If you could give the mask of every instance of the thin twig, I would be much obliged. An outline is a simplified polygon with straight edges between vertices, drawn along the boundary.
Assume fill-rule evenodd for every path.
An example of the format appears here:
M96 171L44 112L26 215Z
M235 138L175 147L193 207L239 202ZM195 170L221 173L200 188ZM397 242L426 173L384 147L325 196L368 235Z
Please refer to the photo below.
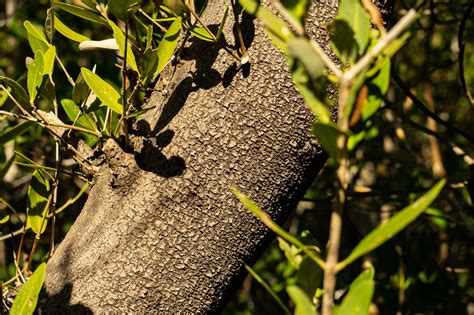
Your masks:
M463 35L465 30L465 26L469 17L472 12L474 5L474 1L471 1L464 14L459 26L458 33L458 39L459 51L458 56L459 70L459 74L462 86L465 94L469 101L472 107L474 104L474 98L471 92L467 86L466 81L464 67L464 58L465 44L463 41Z
M164 33L166 33L167 29L162 26L158 23L144 11L140 8L139 8L138 12L139 12L146 18L156 26Z
M68 81L72 86L73 87L75 86L75 82L74 80L69 74L64 65L56 53L55 58L56 60L60 66L66 76L66 77Z
M397 84L400 89L412 100L415 106L419 109L427 116L431 118L439 124L443 126L449 130L460 135L470 142L474 144L474 138L466 132L453 125L442 119L434 113L421 101L412 93L404 81L400 77L396 71L392 69L391 74L392 77Z

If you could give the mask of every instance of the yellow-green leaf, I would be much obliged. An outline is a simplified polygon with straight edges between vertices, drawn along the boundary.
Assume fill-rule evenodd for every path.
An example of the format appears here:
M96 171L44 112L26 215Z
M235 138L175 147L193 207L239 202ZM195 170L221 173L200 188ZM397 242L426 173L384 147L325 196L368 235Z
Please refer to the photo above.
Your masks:
M113 22L109 20L108 22L113 31L113 35L119 47L121 57L122 56L123 57L125 53L125 36L119 27ZM131 46L129 42L127 42L127 54L126 58L127 64L132 69L138 73L139 72L138 68L133 51L132 52Z
M123 113L123 107L119 101L121 97L120 93L113 87L108 83L90 70L86 68L81 68L81 72L86 82L91 89L102 102L105 105L115 112L121 114Z
M158 56L158 60L157 67L154 74L153 79L155 79L163 69L173 55L175 49L178 41L182 25L182 20L179 16L171 25L168 29L161 41L156 51Z
M373 267L363 271L353 282L350 286L348 293L339 307L336 315L363 315L368 314L369 309L374 291L375 283L373 279L374 275L374 271Z
M67 38L76 42L82 42L87 40L91 39L87 37L79 33L78 33L70 28L60 20L57 14L55 14L54 24L54 28L61 34Z
M33 173L28 190L27 207L27 226L31 227L33 231L37 234L41 234L45 231L47 223L48 202L50 191L50 185L49 180L45 178L39 170L37 170Z
M36 98L37 92L37 88L41 85L43 78L44 65L43 54L40 50L36 51L34 60L30 63L28 67L27 82L28 92L30 97L29 99L32 104Z
M286 289L288 294L295 305L295 310L294 315L307 315L316 314L315 308L310 299L302 289L295 285L288 285Z
M27 31L27 35L30 46L32 50L35 55L38 50L44 53L48 49L49 45L49 44L43 32L40 30L29 21L27 20L23 24Z
M65 3L57 2L53 2L52 6L63 10L71 14L79 17L83 19L88 20L95 23L101 24L107 26L107 22L99 15L94 12L94 11L81 7Z
M37 303L40 292L43 285L45 275L46 271L46 263L41 263L32 275L28 280L22 287L18 293L11 308L10 313L12 315L29 315L34 313Z

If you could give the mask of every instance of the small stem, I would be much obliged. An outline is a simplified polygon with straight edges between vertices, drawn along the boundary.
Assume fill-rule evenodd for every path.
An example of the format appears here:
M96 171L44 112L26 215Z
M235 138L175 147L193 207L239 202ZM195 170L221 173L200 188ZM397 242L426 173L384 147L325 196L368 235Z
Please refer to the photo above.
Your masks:
M156 26L163 32L165 33L168 30L162 26L158 23L144 11L141 8L137 11L139 12L146 18Z
M338 122L338 126L342 134L338 137L337 143L339 150L339 165L337 171L337 188L336 198L333 211L331 215L330 230L328 245L328 250L324 272L324 281L323 286L324 292L322 304L322 315L329 315L333 314L334 295L336 284L337 265L339 257L339 251L342 229L342 215L346 200L346 192L348 185L348 172L349 162L347 156L347 133L349 128L348 119L344 112L347 104L352 82L347 80L343 77L339 87Z
M124 57L122 71L122 82L123 80L122 90L123 114L121 118L122 122L122 126L125 140L125 147L128 148L130 143L129 136L128 124L128 120L126 117L128 113L127 87L127 69L128 35L128 22L125 22L125 38Z
M74 80L69 74L64 65L56 53L55 58L56 60L60 66L66 76L66 77L68 81L73 87L75 86L75 82Z

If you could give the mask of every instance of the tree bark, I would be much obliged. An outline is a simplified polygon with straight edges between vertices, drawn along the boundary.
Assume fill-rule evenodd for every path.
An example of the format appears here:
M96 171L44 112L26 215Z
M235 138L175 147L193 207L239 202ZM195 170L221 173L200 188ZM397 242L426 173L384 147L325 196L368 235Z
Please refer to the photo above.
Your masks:
M40 308L43 313L87 312L109 313L211 313L221 310L238 287L245 274L244 263L253 264L274 236L267 228L238 202L229 189L234 186L252 198L279 223L283 222L325 162L325 158L308 129L313 118L294 87L284 59L268 39L260 22L244 14L242 25L250 56L250 66L238 67L231 56L214 44L192 39L186 45L175 68L170 67L155 92L144 106L157 106L136 125L135 152L127 154L110 139L104 146L105 160L96 176L87 201L81 214L49 262ZM328 41L325 26L336 13L336 0L313 4L308 22L309 33L325 47ZM217 25L221 19L226 0L211 1L206 13L206 22ZM227 41L232 43L234 39L230 20L224 34Z

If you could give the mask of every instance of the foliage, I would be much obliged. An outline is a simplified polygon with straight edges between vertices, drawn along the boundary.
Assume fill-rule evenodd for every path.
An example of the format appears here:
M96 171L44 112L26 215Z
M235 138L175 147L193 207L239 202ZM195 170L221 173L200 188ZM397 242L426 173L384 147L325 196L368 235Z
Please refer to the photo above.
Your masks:
M385 31L369 1L341 0L337 17L330 26L331 51L324 50L303 31L310 1L272 1L272 10L254 0L240 0L242 7L266 24L267 33L286 58L296 87L317 119L312 128L314 135L330 155L327 165L287 225L291 233L274 223L254 202L234 189L236 196L280 237L254 268L247 268L258 284L238 295L225 312L247 312L312 314L320 311L323 294L332 299L332 289L343 295L335 301L334 312L340 314L367 313L369 308L379 307L381 313L410 312L433 312L458 313L473 296L470 268L472 235L472 157L472 90L474 57L466 53L472 50L472 2L443 4L429 1L418 8L418 20L407 33L408 22L397 32ZM208 1L151 1L126 0L114 1L83 0L79 1L42 1L21 5L0 18L0 151L0 224L5 253L9 253L0 269L5 304L14 313L33 312L45 273L44 263L75 219L95 168L76 148L80 140L96 151L107 138L113 138L126 149L131 145L128 127L143 113L141 104L179 51L179 41L181 33L218 45L242 65L250 60L243 42L238 51L220 39L231 9L237 16L242 10L234 0L223 12L220 24L215 32L200 21ZM329 84L338 88L338 104L332 104L326 88ZM401 18L414 4L402 3L397 10ZM337 276L337 285L331 289L326 282L342 270ZM342 225L328 218L331 212L342 219ZM334 237L341 237L341 248L334 248ZM334 232L326 249L330 225ZM333 120L333 106L337 107L338 120ZM19 286L16 301L10 306Z

